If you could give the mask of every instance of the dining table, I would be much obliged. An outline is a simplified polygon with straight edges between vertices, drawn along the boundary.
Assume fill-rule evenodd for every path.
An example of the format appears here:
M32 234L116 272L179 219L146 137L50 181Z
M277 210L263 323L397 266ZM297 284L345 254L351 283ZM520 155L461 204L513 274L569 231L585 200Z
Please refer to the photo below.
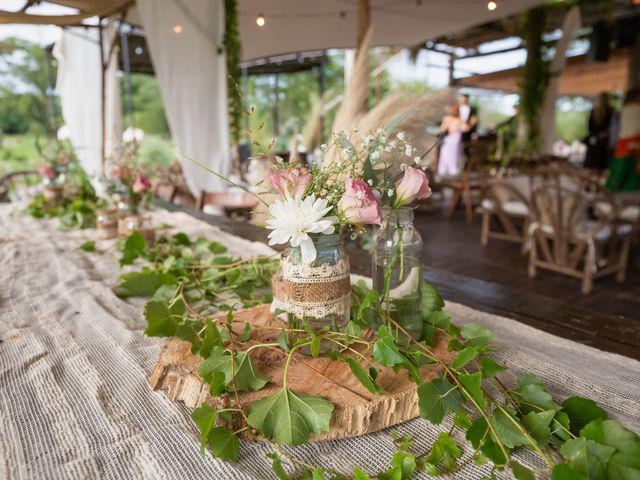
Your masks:
M242 440L238 463L229 463L200 453L198 429L191 420L191 409L169 398L165 392L151 390L148 380L166 339L145 336L144 298L119 298L114 290L122 273L139 266L119 267L120 252L115 240L99 240L96 229L61 231L57 219L42 220L26 215L22 203L0 204L0 479L132 479L275 479L268 454L274 452L270 443ZM634 431L640 433L640 349L637 322L567 306L557 301L424 266L425 276L442 292L446 310L458 327L472 321L490 328L496 335L492 343L496 360L509 368L502 380L511 384L519 374L532 373L541 378L557 402L575 394L595 400L615 419ZM183 232L192 237L202 236L226 245L230 255L244 258L277 253L265 243L266 231L248 223L157 201L150 215L159 236ZM371 474L387 468L396 447L388 429L353 438L314 442L284 449L306 463L349 473L356 465ZM395 425L397 433L414 437L416 444L431 445L440 433L452 430L452 417L435 426L420 417ZM460 469L441 478L480 479L491 474L491 464L478 465L470 460L474 451L457 428L452 435L463 451ZM353 273L365 277L370 274L370 254L352 244L348 248ZM534 469L543 466L536 457L525 451L516 453L519 462ZM79 247L89 240L94 241L95 251L85 251ZM512 478L509 471L497 472L498 478ZM413 478L431 478L424 471L418 471Z

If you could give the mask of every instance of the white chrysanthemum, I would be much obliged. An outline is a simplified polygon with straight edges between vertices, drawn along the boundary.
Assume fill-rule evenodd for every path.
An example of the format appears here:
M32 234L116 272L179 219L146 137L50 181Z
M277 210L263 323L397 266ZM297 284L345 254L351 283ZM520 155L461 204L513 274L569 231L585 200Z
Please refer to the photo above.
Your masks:
M332 208L325 199L316 199L315 195L310 195L303 199L297 198L278 199L268 208L272 218L266 221L267 228L273 231L269 234L269 245L282 244L289 244L294 247L300 247L302 262L308 264L316 259L317 253L313 242L308 234L312 233L331 234L336 230L334 225L339 219L335 216L326 216Z

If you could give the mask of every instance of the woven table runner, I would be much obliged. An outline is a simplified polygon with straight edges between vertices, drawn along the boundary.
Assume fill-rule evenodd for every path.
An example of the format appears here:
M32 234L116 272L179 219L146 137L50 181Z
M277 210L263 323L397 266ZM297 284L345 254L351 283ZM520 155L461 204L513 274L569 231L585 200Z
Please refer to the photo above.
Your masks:
M14 205L0 205L0 479L78 479L95 478L118 479L262 479L275 478L265 454L272 452L270 445L257 442L242 442L239 462L233 465L199 453L199 433L190 419L190 411L182 403L169 401L164 392L152 392L147 381L165 339L144 337L143 299L125 302L112 292L120 273L114 241L95 241L99 252L87 253L77 249L85 240L98 238L95 230L59 232L56 221L35 219L18 214ZM488 314L448 301L446 308L458 326L473 320L496 331L497 359L508 366L514 375L526 372L538 374L558 401L576 394L595 400L615 418L636 432L640 431L640 362L597 350L548 334L508 319ZM346 472L358 464L371 474L384 469L395 449L388 430L353 439L320 442L290 449L297 457L309 463ZM231 255L248 256L273 253L269 246L239 238L180 212L154 211L154 222L170 225L159 233L183 231L191 236L202 235L227 245ZM398 433L414 435L417 444L430 445L441 431L449 431L450 420L437 427L418 418L397 426ZM457 473L439 478L479 479L490 471L489 465L479 467L468 461ZM519 461L530 466L541 466L525 452ZM472 453L465 440L458 435L458 443L465 448L462 462ZM421 472L414 478L430 478Z

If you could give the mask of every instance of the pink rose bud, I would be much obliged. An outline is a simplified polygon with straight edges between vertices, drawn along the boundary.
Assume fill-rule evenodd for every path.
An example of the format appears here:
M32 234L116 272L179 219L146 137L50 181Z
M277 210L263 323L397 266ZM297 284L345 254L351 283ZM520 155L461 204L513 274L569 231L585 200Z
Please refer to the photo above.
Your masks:
M49 178L53 178L55 175L55 170L48 164L43 164L39 166L38 171L39 175L43 177Z
M432 194L429 184L428 179L424 171L420 169L411 167L406 167L403 178L396 183L396 198L394 203L394 207L399 207L408 205L417 200L428 198Z
M353 224L381 224L381 219L380 206L378 200L368 185L363 180L353 180L348 177L345 181L345 192L339 202L338 206L344 214L348 223Z
M150 189L151 185L147 177L141 174L136 174L135 180L132 188L135 193L144 193Z
M292 167L282 172L274 172L269 178L271 183L278 194L282 197L290 196L297 197L302 196L305 192L313 177L305 167Z

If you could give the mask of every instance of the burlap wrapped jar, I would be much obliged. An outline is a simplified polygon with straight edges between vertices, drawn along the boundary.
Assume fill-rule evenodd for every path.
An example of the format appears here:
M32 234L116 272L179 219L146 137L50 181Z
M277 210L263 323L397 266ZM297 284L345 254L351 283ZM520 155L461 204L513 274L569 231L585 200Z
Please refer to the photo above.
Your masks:
M61 203L64 197L64 189L63 185L53 184L47 184L43 186L43 194L45 199L47 203L54 204Z
M152 245L155 240L155 230L152 225L150 218L139 215L131 215L118 220L118 234L122 237L127 237L137 230L143 237L148 245Z
M289 247L288 251L281 256L280 269L273 277L273 294L272 311L283 311L293 315L298 319L307 321L315 329L326 327L336 330L344 329L349 319L350 301L350 267L348 258L345 254L340 234L325 235L319 234L312 237L316 246L317 256L316 260L310 264L302 264L299 248Z
M96 225L99 238L104 239L108 239L115 238L118 234L118 227L117 208L102 208L96 210Z

